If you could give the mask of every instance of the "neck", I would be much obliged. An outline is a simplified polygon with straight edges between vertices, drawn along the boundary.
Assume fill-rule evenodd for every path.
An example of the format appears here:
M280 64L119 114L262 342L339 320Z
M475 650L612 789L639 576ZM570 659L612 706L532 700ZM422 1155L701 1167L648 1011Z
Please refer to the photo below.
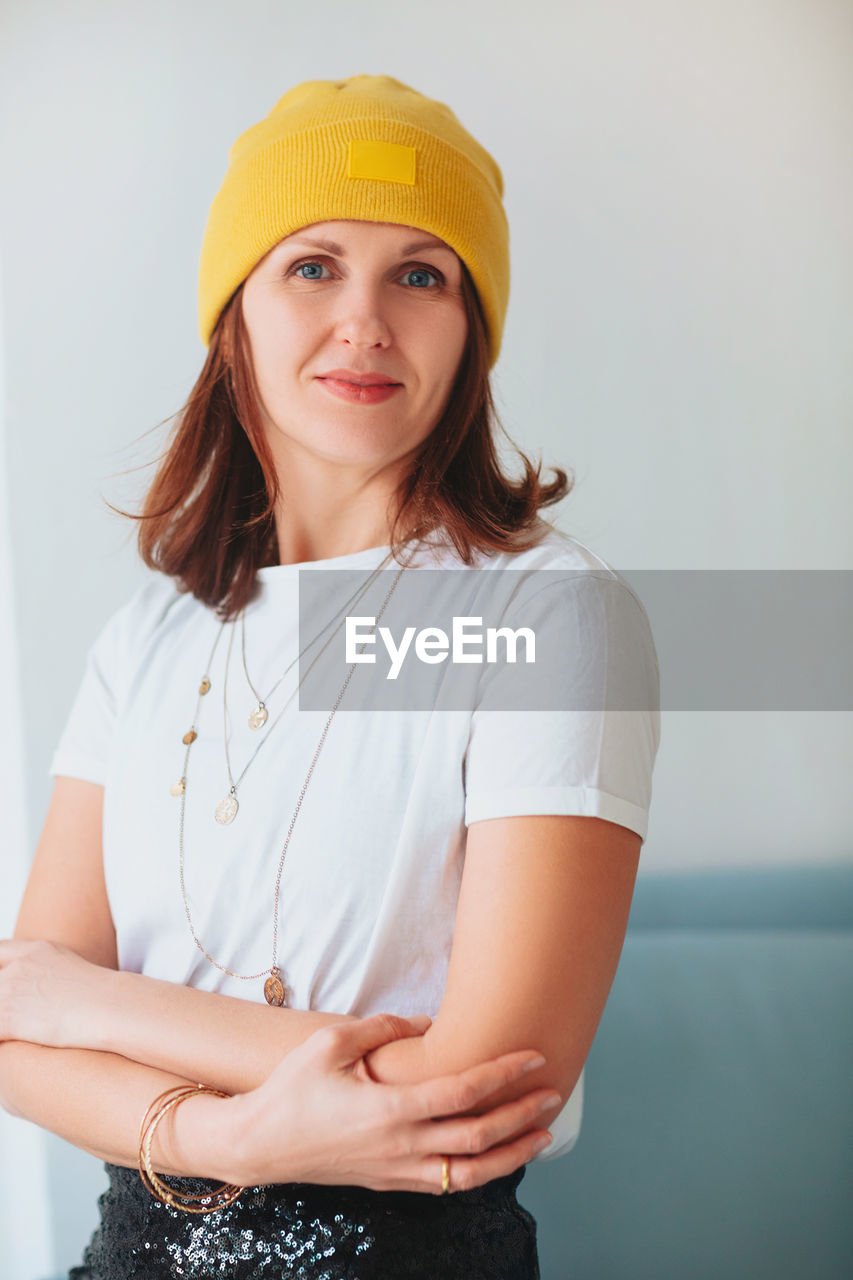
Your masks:
M284 476L275 513L279 563L290 564L333 558L390 544L393 519L397 509L396 493L401 471L400 466L366 474L363 470L330 464L318 459L308 460L295 452L280 471ZM405 537L412 537L414 526L405 528Z
M390 545L392 522L389 497L386 493L338 486L323 485L311 488L296 486L280 496L276 512L276 525L280 564L300 563L343 556L371 548Z
M375 547L388 546L390 541L390 530L358 533L353 529L342 526L334 528L327 527L319 530L296 529L290 521L283 529L278 527L279 564L299 564L344 556Z

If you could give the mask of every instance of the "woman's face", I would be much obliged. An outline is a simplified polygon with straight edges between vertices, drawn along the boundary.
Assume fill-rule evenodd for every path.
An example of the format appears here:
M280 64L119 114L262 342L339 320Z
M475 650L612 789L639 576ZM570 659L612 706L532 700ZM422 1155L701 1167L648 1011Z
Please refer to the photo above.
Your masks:
M253 270L243 286L242 307L266 431L275 459L284 461L296 451L343 464L360 464L374 472L406 458L427 438L443 412L463 353L468 329L462 292L462 267L457 254L435 235L412 227L376 222L340 220L311 224L280 241ZM349 380L359 374L378 375L395 385L383 390L361 388Z

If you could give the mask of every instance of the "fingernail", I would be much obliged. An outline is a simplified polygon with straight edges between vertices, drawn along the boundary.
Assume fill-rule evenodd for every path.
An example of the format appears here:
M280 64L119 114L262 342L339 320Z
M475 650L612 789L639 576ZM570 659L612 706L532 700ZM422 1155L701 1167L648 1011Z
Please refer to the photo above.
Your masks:
M528 1072L532 1070L537 1069L545 1065L546 1059L542 1056L538 1056L524 1063L523 1070L524 1072Z
M545 1110L560 1105L562 1100L559 1094L553 1093L546 1096L540 1105L540 1110Z
M533 1149L534 1154L537 1154L545 1149L552 1144L553 1139L550 1135L546 1137L544 1136L536 1140Z

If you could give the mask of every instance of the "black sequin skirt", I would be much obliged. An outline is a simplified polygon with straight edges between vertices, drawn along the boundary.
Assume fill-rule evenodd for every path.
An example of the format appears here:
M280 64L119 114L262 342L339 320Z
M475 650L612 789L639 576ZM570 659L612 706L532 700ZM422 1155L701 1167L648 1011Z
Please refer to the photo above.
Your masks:
M145 1191L137 1171L106 1164L111 1184L99 1200L100 1222L84 1252L82 1264L69 1272L68 1280L221 1280L398 1280L539 1280L535 1219L517 1203L516 1192L525 1168L470 1191L443 1196L404 1192L380 1192L358 1187L291 1183L247 1189L235 1204L207 1215L192 1215L168 1208ZM200 1194L216 1185L197 1179L169 1179L180 1190Z

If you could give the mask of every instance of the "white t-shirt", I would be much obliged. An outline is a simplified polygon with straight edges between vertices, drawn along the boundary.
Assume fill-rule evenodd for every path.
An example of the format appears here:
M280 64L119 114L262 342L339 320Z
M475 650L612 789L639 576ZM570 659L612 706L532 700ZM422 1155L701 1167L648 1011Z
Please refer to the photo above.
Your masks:
M629 658L648 691L648 710L344 710L345 699L330 725L292 831L281 878L278 956L290 1007L368 1016L377 1012L436 1014L443 999L469 823L489 818L527 814L595 814L646 836L653 766L659 741L658 662L644 609L628 584L606 563L569 536L550 529L536 549L518 554L477 555L474 569L589 571L589 586L540 590L537 627L569 624L577 645L606 650L612 639L602 597L615 591L636 620ZM105 876L121 969L261 1002L264 982L230 978L208 962L192 940L179 886L179 800L169 790L184 771L184 736L193 721L199 684L220 624L213 611L154 572L127 604L109 619L89 652L84 677L51 764L51 774L84 778L105 786L103 844ZM231 630L226 626L209 669L212 690L200 701L187 775L184 828L184 879L194 928L205 949L221 964L241 974L257 974L272 964L274 887L283 845L329 711L298 708L299 663L282 680L269 702L269 720L261 731L249 729L248 714L256 703L242 668L240 627L235 630L227 683L230 763L235 781L267 734L238 788L239 813L229 826L214 820L215 806L229 791L224 744L223 680ZM263 568L245 618L246 664L254 686L264 697L298 653L299 569L360 570L366 579L389 552L384 546L322 561ZM580 1130L584 1075L551 1128L555 1140L539 1160L569 1151ZM422 550L409 569L466 568L451 548ZM588 670L587 654L569 651L563 668L568 691ZM379 578L379 607L391 582L394 562Z

